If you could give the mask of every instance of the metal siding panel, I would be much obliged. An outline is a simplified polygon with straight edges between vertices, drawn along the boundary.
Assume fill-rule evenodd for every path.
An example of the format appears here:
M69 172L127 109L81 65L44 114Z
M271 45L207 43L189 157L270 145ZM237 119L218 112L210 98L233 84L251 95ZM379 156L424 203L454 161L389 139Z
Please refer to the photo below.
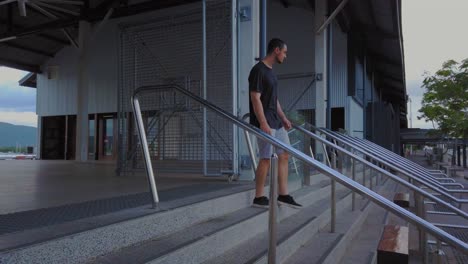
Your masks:
M335 21L332 25L333 28L332 33L332 46L333 50L332 55L332 68L330 84L331 107L346 107L347 93L347 37L346 33L342 32L338 24Z
M56 57L50 60L43 66L44 74L38 75L38 103L38 115L43 116L51 116L76 114L76 91L77 87L76 74L77 52L75 48L71 47L66 47L56 55ZM47 74L49 66L58 66L58 75L57 79L49 80Z
M118 64L118 51L117 53L118 43L117 39L118 33L116 22L110 22L102 28L100 32L93 41L93 44L90 50L89 81L89 88L88 92L89 96L89 102L88 109L89 113L104 113L117 112L117 108Z
M349 111L348 115L347 115L349 119L348 122L349 128L348 128L350 136L355 136L361 138L363 138L363 109L352 97L348 97L349 103Z
M360 101L362 102L363 98L363 91L364 85L363 74L364 68L362 62L361 64L358 58L355 58L355 76L356 98Z
M288 8L284 8L282 4L278 2L271 1L268 6L268 17L275 17L268 21L267 36L268 39L275 38L280 38L287 43L288 51L288 55L283 65L275 65L274 69L278 77L278 94L281 104L284 109L291 107L298 97L309 85L313 79L313 76L304 76L303 73L315 73L315 49L314 16L313 12L292 6ZM306 93L301 98L293 108L297 110L304 109L315 109L315 84L313 83ZM297 20L303 21L301 27L297 26ZM292 78L284 78L281 76L297 76Z

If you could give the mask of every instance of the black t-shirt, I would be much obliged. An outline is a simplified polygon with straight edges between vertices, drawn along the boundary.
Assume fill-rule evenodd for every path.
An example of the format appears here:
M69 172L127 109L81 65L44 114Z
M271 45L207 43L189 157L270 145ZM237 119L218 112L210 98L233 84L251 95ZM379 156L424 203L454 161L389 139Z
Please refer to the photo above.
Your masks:
M261 93L260 99L262 103L264 114L268 124L273 129L278 129L282 127L282 123L277 112L277 86L278 82L277 78L272 69L267 66L261 61L255 65L250 72L249 79L249 97L250 119L250 124L255 126L260 127L259 122L255 114L253 106L251 100L250 92L252 91Z

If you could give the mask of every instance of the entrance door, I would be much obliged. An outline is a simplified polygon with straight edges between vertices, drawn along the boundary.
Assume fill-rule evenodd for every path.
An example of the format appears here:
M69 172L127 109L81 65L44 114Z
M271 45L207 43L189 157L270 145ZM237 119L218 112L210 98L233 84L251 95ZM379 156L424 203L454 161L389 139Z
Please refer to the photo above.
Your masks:
M104 160L115 160L116 156L116 120L114 114L104 115L99 115L99 145L98 149L99 153L99 159Z

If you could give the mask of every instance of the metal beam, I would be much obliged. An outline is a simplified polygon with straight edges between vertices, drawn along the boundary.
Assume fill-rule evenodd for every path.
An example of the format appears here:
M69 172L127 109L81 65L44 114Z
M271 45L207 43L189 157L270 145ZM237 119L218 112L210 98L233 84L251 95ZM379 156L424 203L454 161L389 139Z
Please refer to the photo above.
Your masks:
M10 42L5 42L0 45L7 46L13 48L22 50L40 55L49 57L53 57L54 55L55 54L51 53L38 49L29 47L23 45Z
M24 0L18 0L18 7L20 15L24 17L27 15L26 10L26 1Z
M54 14L49 11L44 9L38 5L33 2L28 2L28 5L32 7L32 8L36 10L44 16L50 19L58 19L58 17Z
M80 14L81 13L72 10L63 8L53 5L48 4L46 3L40 2L36 2L37 5L51 9L57 11L67 14L75 16L79 16Z
M379 72L380 77L383 79L387 79L392 81L397 82L401 84L403 84L404 83L402 79L392 76Z
M55 42L58 44L65 45L69 45L69 41L68 43L66 40L53 36L49 34L43 33L41 33L37 35L37 36L50 41Z
M43 2L57 3L61 4L78 5L82 5L84 4L83 1L69 0L40 0Z
M75 25L78 21L79 20L73 19L57 19L59 20L54 20L50 22L45 23L35 26L23 29L0 35L0 39L6 38L9 37L20 37L37 34L43 32L43 31L59 29Z
M37 65L28 64L14 61L7 59L0 59L0 65L8 67L26 71L31 72L38 73L42 73L39 66Z
M43 38L43 39L58 43L59 44L66 45L70 44L65 40L46 33L39 33L41 34L37 34L37 36ZM9 33L14 33L16 28L17 31L25 30L25 27L13 23L12 18L11 20L11 30L9 30ZM0 23L4 24L8 24L10 23L9 20L1 19L0 17Z
M67 29L62 29L62 31L67 38L70 42L75 48L79 48L79 46L76 40L75 39Z
M398 35L390 32L387 32L383 30L376 28L360 25L362 26L356 26L354 30L352 31L354 31L363 35L364 35L369 38L378 38L386 40L398 40Z
M332 13L326 20L319 28L316 33L317 35L321 34L321 33L333 20L338 14L345 6L348 1L349 0L342 0L342 1Z
M200 0L167 0L165 1L148 1L126 7L121 7L115 8L111 18L116 18L135 15L137 14L149 12L154 10L167 8L190 3L197 2ZM21 37L38 34L48 30L55 30L77 25L80 19L81 18L67 18L65 19L59 19L28 28L25 28L11 32L2 34L0 35L0 39L3 39L11 37ZM90 22L94 22L100 20L105 16L107 11L89 10L90 11L86 18ZM76 3L77 1L72 1Z
M393 60L389 58L379 54L375 53L368 52L370 53L367 54L373 58L376 63L382 63L397 67L401 67L402 65L401 63Z

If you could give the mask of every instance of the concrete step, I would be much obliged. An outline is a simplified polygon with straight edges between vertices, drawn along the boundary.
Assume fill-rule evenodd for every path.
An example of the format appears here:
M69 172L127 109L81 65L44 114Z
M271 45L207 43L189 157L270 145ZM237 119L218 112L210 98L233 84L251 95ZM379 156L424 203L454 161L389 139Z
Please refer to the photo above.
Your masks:
M268 210L249 207L237 211L187 228L164 237L156 237L141 243L138 243L126 248L120 249L109 254L100 256L90 263L199 263L222 254L233 247L248 240L257 234L262 232L267 229L268 215ZM327 186L315 185L298 190L292 194L301 204L308 205L314 203L326 196L328 192ZM279 215L280 219L289 217L300 211L281 207Z
M278 225L277 236L278 240L277 255L280 262L284 260L312 235L329 222L330 216L330 202L329 198L325 198L313 204L302 209L296 214L282 220ZM265 231L226 252L225 254L208 260L203 264L228 263L267 263L268 232ZM350 205L350 192L341 188L337 193L338 202L337 203L337 211L339 212ZM267 221L262 225L267 229Z
M205 193L167 202L161 202L158 209L152 209L148 206L136 208L115 213L81 220L19 233L10 234L0 237L0 244L6 247L0 251L0 263L83 263L102 255L145 241L173 233L214 218L220 217L251 206L255 191L250 188L242 188L234 192L227 192L223 190L211 193ZM288 183L290 191L298 190L301 186L301 182L297 181Z
M361 228L354 238L353 243L349 245L344 254L345 257L339 263L357 263L371 264L376 262L376 250L381 237L384 226L388 224L407 225L407 222L376 205L372 204L369 207L369 212ZM380 194L390 200L392 199L394 194L398 192L405 191L405 188L398 184L388 180L384 188L378 190Z
M330 233L330 223L318 232L289 258L282 263L300 264L303 263L338 263L343 260L343 263L369 263L365 262L371 259L371 253L360 253L360 260L356 262L350 262L352 257L348 252L348 248L362 242L355 240L364 228L369 228L364 224L374 205L367 200L358 198L356 201L356 209L353 211L349 208L338 214L334 233ZM378 187L378 192L388 187L392 183L386 182L385 185ZM342 258L346 256L344 260Z

